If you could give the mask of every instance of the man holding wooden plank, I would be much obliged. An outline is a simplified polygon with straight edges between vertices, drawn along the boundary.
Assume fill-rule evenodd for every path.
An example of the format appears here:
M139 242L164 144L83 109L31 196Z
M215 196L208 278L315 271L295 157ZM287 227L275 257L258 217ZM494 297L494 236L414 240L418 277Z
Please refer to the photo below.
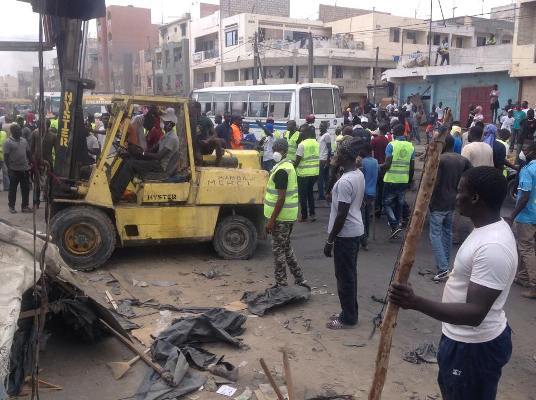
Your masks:
M492 167L483 166L469 169L463 174L459 184L456 205L461 215L471 218L475 228L462 245L457 253L453 269L445 286L442 302L433 301L415 295L410 285L395 283L391 286L389 300L404 309L414 309L443 322L442 329L443 334L439 345L438 358L439 370L438 381L444 400L494 400L503 365L509 361L512 351L511 332L503 308L516 272L518 260L515 238L509 226L500 216L501 207L507 192L507 183L500 171Z

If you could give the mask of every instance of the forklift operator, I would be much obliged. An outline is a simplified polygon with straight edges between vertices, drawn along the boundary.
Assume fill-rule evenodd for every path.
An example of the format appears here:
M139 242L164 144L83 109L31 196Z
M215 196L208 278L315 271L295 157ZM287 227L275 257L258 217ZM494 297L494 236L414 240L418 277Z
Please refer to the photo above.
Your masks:
M132 155L126 152L120 154L125 158L117 173L112 180L110 189L113 203L119 201L132 178L137 175L143 178L147 173L160 174L162 179L175 175L177 173L179 156L179 139L174 129L177 122L177 118L173 108L168 108L163 116L161 117L164 123L164 135L158 145L158 151L155 153L143 152L139 146L137 154Z

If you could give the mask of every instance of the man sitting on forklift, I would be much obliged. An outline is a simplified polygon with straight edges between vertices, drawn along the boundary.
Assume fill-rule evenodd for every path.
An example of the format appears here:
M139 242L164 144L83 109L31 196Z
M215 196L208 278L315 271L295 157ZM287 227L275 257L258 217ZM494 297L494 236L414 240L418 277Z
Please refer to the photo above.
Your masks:
M161 118L164 123L164 135L158 145L158 151L153 153L142 151L138 146L129 146L129 152L122 152L121 156L125 158L119 170L112 180L110 189L113 203L119 201L132 178L137 175L143 178L150 174L157 176L163 180L177 174L179 155L179 139L174 129L178 121L173 108L168 108L165 113ZM139 149L132 155L134 148Z
M189 108L191 129L193 136L194 134L193 141L195 163L200 166L203 162L203 155L211 155L214 151L216 155L215 166L220 166L224 151L226 141L218 137L211 120L206 115L202 115L201 110L201 104L197 101L191 103Z

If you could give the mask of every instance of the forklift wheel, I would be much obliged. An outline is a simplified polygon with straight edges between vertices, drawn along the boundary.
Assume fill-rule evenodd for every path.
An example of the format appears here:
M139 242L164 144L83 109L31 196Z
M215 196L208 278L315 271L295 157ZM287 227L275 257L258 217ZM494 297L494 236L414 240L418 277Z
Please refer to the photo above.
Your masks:
M248 259L252 257L257 245L257 230L250 220L242 216L236 215L223 218L217 225L213 241L213 245L218 255L224 259Z
M103 265L109 258L115 249L116 237L115 227L109 217L103 212L96 208L84 206L68 207L60 211L54 216L51 225L51 231L54 242L57 246L64 261L73 268L80 271L90 271Z

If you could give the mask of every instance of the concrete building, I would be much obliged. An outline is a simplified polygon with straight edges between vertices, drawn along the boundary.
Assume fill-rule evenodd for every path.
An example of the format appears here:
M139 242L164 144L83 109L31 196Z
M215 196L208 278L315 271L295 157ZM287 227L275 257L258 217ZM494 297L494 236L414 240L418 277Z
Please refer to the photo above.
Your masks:
M9 74L0 77L0 98L17 98L19 89L18 84L19 82L17 77Z
M33 71L17 71L18 87L18 98L33 98L34 94L35 94L32 83L33 83Z
M130 6L108 6L106 16L97 20L98 59L99 69L97 90L107 92L132 93L134 84L133 68L135 56L140 50L157 48L158 44L158 26L151 23L151 10L147 8L141 8Z
M97 38L88 38L87 43L86 49L85 72L84 76L88 79L94 80L96 82L98 81L99 73L99 48Z
M262 0L220 0L220 9L222 13L222 18L226 18L235 15L243 13L250 13L257 14L262 13L266 15L285 17L290 17L290 0L272 0L268 1Z
M162 26L159 29L159 47L155 49L154 66L155 94L166 95L176 95L186 97L189 95L190 87L190 15L186 14L182 18Z
M136 55L134 62L134 74L133 93L139 95L151 95L155 94L154 89L154 70L153 66L154 60L154 50L140 50Z
M356 8L336 6L320 4L319 7L319 20L325 23L327 22L331 22L349 18L361 15L369 14L372 12L370 10L358 9Z
M512 59L512 71L511 76L519 79L520 83L520 87L519 100L527 100L531 106L536 104L536 1L529 1L517 0L518 14L515 25L515 32L513 44Z
M515 4L509 4L503 6L493 7L491 8L490 17L492 19L498 19L507 20L513 22L516 15L516 8Z

